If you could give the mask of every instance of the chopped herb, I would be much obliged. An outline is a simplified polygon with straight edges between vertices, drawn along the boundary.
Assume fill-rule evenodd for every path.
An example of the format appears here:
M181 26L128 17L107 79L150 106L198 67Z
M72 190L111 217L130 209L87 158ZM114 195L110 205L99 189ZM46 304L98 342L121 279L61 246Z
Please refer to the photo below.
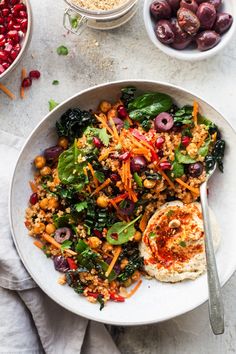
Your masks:
M64 241L61 245L61 250L69 249L71 247L72 243L72 241L68 240Z
M148 119L144 119L141 123L142 128L147 132L149 131L151 127L152 121Z
M69 51L68 51L67 47L66 47L62 45L58 47L57 50L57 54L59 55L63 55L64 56L68 55Z
M186 242L182 241L180 241L179 244L181 247L186 247Z
M105 128L101 128L103 129L98 129L98 136L104 145L107 146L109 145L110 135L108 135Z
M138 174L136 171L133 176L136 183L137 183L138 187L142 187L143 186L142 179Z
M88 205L89 204L85 201L79 203L78 202L75 206L76 211L79 213L85 209L87 209Z
M101 184L102 183L105 181L105 177L104 173L99 171L95 171L95 176Z
M171 217L174 213L174 210L169 210L166 214L167 217Z
M51 111L60 104L55 101L56 100L51 99L48 101L49 107L49 111Z
M102 295L100 293L97 298L97 300L100 305L100 312L104 307L104 300Z
M75 29L78 27L78 18L77 17L74 17L70 18L70 23L72 28Z
M130 128L130 124L127 120L125 121L124 122L124 129L129 129Z
M59 85L59 81L57 80L53 80L52 85Z
M156 237L156 233L154 232L150 232L149 237L150 238L155 238Z

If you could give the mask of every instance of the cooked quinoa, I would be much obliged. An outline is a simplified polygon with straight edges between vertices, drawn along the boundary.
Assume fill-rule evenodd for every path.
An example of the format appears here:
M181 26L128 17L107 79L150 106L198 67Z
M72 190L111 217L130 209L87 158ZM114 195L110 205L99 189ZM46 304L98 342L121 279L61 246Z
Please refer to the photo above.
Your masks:
M84 111L79 108L72 108L65 112L56 124L58 139L55 146L48 148L34 159L35 171L34 180L30 182L32 193L25 216L25 224L29 231L29 235L35 239L34 243L54 262L55 269L64 275L57 280L62 285L68 284L78 293L83 295L91 302L99 302L102 308L108 300L122 302L133 294L141 284L144 273L143 260L139 252L139 245L149 220L159 207L168 201L179 200L186 204L199 200L199 187L205 181L208 171L212 169L216 162L223 171L224 142L216 125L200 115L196 101L193 107L185 106L180 108L173 104L172 98L162 93L145 93L138 96L134 88L124 88L118 102L103 101L91 111ZM133 290L128 289L134 283Z
M73 0L72 3L77 6L90 10L97 10L108 11L119 7L129 1L127 0Z

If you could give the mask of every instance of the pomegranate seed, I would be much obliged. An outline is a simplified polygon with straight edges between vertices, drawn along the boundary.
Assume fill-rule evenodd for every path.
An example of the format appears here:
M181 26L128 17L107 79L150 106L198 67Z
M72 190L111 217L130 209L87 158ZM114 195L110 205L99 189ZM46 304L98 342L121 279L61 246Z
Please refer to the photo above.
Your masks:
M26 19L22 19L20 23L21 29L23 31L27 30L28 24L28 20Z
M96 236L99 238L102 238L103 237L102 232L96 229L94 229L93 232L95 235Z
M159 165L162 170L171 170L172 165L171 164L171 163L167 161L164 161L159 164Z
M41 75L39 71L38 70L34 70L29 72L29 77L32 79L39 79ZM98 138L97 139L100 141Z
M3 17L7 17L8 16L10 12L9 8L6 8L2 9L2 15Z
M29 202L33 205L34 205L38 202L38 198L37 193L33 193L30 197Z
M117 182L120 178L118 174L114 173L113 172L110 176L110 178L113 182Z
M126 152L122 154L119 156L119 159L122 161L128 160L126 159L130 158L131 154L130 152Z
M8 57L5 52L6 51L0 50L0 60L4 61L8 59Z
M2 63L2 65L3 66L5 70L10 66L10 64L6 62Z
M21 31L21 25L17 24L13 24L12 28L15 30L19 31L20 29Z
M14 24L12 20L8 22L10 23L7 24L7 30L9 31L13 30L13 26Z
M0 35L0 47L4 46L6 42L6 39L4 35Z
M21 49L21 45L18 43L14 46L14 50L19 53Z
M9 53L8 54L12 51L13 47L10 43L7 43L5 47L5 52Z
M20 18L25 18L23 19L27 18L27 14L26 11L20 11L18 15Z
M0 34L5 34L6 33L6 29L5 26L1 25L0 26Z
M10 13L6 20L7 24L8 23L13 20L13 15L11 14Z
M2 9L6 7L8 5L6 0L1 0L0 5L0 9Z
M191 140L192 139L188 136L183 136L181 140L182 145L184 145L186 147L190 144Z
M7 37L12 39L13 41L18 42L19 42L19 36L17 31L15 30L11 30L7 33Z
M162 147L165 141L164 137L161 136L157 138L155 144L156 148L159 149Z
M0 74L1 74L5 71L4 67L0 64Z
M21 1L19 0L10 0L11 5L14 5L19 3Z
M28 78L25 78L22 82L21 86L25 88L30 87L32 85L32 81L30 77L26 77Z
M13 49L10 53L10 55L12 59L16 59L17 55L18 57L19 52L18 52L14 50Z
M103 144L102 143L100 139L96 137L93 137L93 144L96 146L94 147L101 148Z
M26 6L24 4L20 3L21 4L17 4L13 6L12 13L19 13L21 11L26 11Z
M119 105L121 106L118 106L117 111L119 117L123 119L124 119L126 118L128 114L126 109L123 105Z
M3 17L0 17L0 25L3 25L5 21Z

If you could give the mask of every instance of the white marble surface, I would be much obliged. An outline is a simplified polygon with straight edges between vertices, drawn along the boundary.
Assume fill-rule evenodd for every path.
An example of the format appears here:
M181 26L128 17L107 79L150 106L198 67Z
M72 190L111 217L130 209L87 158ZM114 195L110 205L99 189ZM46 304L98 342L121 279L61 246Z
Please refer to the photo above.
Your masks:
M100 32L87 29L80 38L71 34L67 34L62 25L62 16L65 5L62 0L58 1L50 0L31 0L34 16L34 27L32 43L22 63L14 72L10 78L4 82L18 96L20 83L20 70L23 65L27 70L39 69L42 75L41 79L33 84L32 88L26 93L27 99L10 101L4 94L0 93L0 117L1 129L26 137L34 127L48 111L48 100L52 98L60 102L82 89L99 83L122 79L154 79L169 82L191 90L205 98L224 114L236 129L235 105L236 95L235 87L236 77L236 56L235 37L231 44L221 54L214 58L206 61L192 64L177 61L169 58L160 52L150 43L145 31L142 18L142 0L138 13L133 20L121 28L107 32ZM236 352L236 276L233 276L223 290L225 306L226 328L224 336L215 337L211 332L208 321L207 305L204 305L190 313L173 320L161 324L132 328L113 328L112 332L117 343L122 352L126 354L185 354L189 353L196 354L223 354ZM66 57L56 55L56 48L62 44L66 45L71 53ZM60 84L56 86L51 85L53 80L59 80Z

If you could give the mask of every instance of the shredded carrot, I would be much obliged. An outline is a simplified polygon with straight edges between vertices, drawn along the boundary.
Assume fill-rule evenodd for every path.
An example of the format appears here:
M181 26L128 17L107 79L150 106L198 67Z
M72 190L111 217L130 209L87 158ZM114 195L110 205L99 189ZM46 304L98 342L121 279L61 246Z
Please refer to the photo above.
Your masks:
M36 184L32 181L29 182L32 192L35 193L37 192L37 188Z
M122 249L121 246L117 246L115 252L114 251L114 256L105 274L106 276L107 277L108 277L112 270L120 254Z
M138 289L142 283L142 280L140 279L135 286L135 287L124 297L129 298L135 294L135 293Z
M98 159L100 161L105 160L109 155L110 154L115 150L112 149L108 149L104 152L106 153L101 154Z
M193 106L193 111L192 116L193 114L194 125L197 126L198 124L198 113L199 107L197 102L195 100Z
M34 245L40 249L41 249L43 248L43 244L40 242L36 240L35 242L34 240Z
M160 169L158 165L157 168L158 171L162 176L168 183L173 190L175 190L175 188L174 184L170 179L161 168Z
M111 200L110 201L110 202L115 209L119 212L119 209L115 201Z
M127 195L128 197L128 193L124 193L124 194L118 196L114 198L113 198L109 200L115 202L113 203L118 203L123 200L126 199Z
M106 129L114 138L114 134L112 130L108 125L106 121L101 117L99 117L99 116L95 114L95 116L100 123L102 123L103 127L106 128Z
M43 233L42 236L47 242L52 244L55 247L59 249L61 249L61 244L59 244L59 243L55 241L55 239L46 233ZM69 249L65 249L64 251L69 254L73 256L76 255L77 255L77 253Z
M193 192L194 194L199 195L199 190L200 189L196 188L190 186L179 178L174 179L181 185L187 189Z
M15 99L15 95L4 85L0 83L0 90L6 94L9 98L13 100Z
M86 177L88 178L87 168L85 167L83 167L83 170ZM91 193L91 188L89 184L88 183L87 188L88 192Z
M118 132L115 124L113 120L114 119L109 120L113 123L110 124L112 124L112 128L114 137L118 142L119 144L120 142L120 140Z
M21 82L27 77L27 73L25 68L22 68L21 77ZM25 93L24 86L23 88L21 84L20 91L20 96L23 100L25 97Z
M95 172L91 164L89 163L88 162L88 167L92 175L96 188L98 188L99 184L97 179L95 175Z
M91 195L92 196L95 194L99 193L100 191L111 183L111 180L108 178L104 183L97 188L95 190Z
M132 154L133 153L136 155L144 155L146 158L149 153L149 150L145 148L135 148L132 150Z
M140 221L139 226L140 230L143 232L145 231L148 221L148 213L144 212L144 213Z

